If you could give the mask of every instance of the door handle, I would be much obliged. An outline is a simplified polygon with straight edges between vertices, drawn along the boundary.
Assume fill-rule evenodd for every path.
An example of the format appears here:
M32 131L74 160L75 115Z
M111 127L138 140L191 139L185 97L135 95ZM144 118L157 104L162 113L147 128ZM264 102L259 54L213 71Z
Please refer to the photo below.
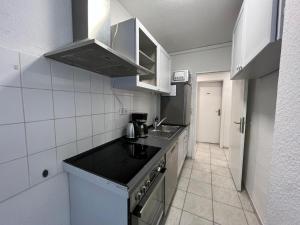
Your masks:
M233 121L235 122L233 123L239 125L239 127L240 133L244 133L245 123L245 119L243 116L241 119L240 117L240 122Z
M221 109L219 109L216 111L218 114L219 117L221 114Z
M242 132L241 128L242 129L241 127L243 126L241 126L242 122L242 119L240 119L240 122L238 122L234 121L234 124L239 125L239 130L241 134Z

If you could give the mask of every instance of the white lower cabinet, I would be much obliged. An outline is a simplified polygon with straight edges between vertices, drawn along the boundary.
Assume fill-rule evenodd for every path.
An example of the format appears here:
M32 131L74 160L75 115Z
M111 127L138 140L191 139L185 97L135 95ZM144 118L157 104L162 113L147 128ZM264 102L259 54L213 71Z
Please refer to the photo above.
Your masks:
M178 166L177 177L179 177L181 171L186 157L187 156L188 148L188 129L186 128L180 135L178 138Z

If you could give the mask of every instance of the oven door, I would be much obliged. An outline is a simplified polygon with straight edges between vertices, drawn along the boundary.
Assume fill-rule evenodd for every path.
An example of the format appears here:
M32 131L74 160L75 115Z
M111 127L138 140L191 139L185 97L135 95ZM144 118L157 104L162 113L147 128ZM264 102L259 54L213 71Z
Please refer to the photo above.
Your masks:
M138 205L136 207L132 213L131 216L132 225L159 225L163 217L164 213L164 188L165 172L161 173L156 177L155 181L150 187L146 194L142 199Z

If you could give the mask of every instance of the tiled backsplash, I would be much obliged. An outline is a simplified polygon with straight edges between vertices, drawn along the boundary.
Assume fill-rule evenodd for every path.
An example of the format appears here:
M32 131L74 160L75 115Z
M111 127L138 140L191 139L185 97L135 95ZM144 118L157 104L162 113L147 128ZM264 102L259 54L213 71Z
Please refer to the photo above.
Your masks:
M151 121L156 112L156 95L113 89L110 78L48 60L43 57L36 57L0 48L0 185L0 202L50 178L62 172L61 161L67 158L121 136L128 121L130 112L135 111L149 112L149 121ZM47 168L49 174L45 179L41 173ZM127 114L120 114L121 107L127 109Z

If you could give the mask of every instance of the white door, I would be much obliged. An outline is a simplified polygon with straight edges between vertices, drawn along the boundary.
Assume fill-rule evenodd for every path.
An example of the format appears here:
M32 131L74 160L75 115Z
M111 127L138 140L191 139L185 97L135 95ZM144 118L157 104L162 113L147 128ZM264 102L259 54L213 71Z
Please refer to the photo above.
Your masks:
M197 142L220 143L220 128L221 116L222 90L222 82L198 82L198 110L197 119L198 123L197 136Z
M231 113L230 146L230 150L229 165L233 178L236 187L238 191L241 191L242 179L243 160L244 154L244 147L246 119L247 95L247 81L241 80L232 80L232 104Z

